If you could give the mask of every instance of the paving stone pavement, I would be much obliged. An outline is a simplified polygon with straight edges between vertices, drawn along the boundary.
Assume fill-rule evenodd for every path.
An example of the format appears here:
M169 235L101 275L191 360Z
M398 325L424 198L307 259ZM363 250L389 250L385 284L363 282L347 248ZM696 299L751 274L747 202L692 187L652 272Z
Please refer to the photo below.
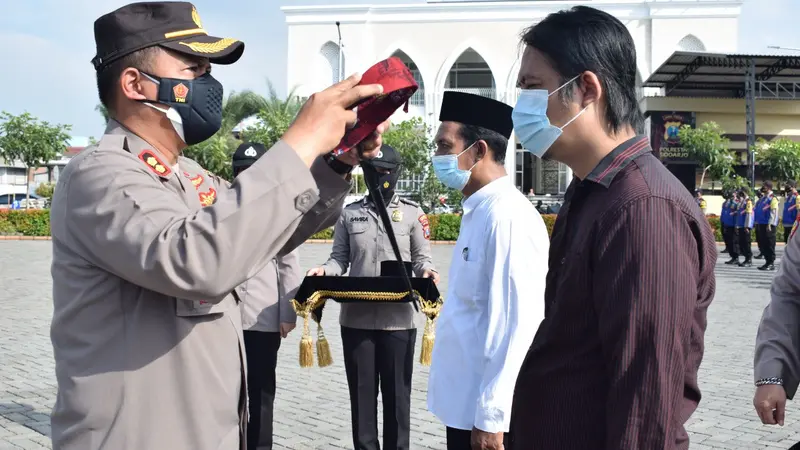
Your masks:
M721 255L717 268L717 295L710 309L705 355L699 376L704 399L688 424L693 450L717 449L786 449L800 440L800 410L790 403L785 427L780 428L761 425L752 409L752 363L754 335L763 308L768 301L768 290L772 274L725 266ZM50 243L35 241L0 241L0 450L51 448L49 414L55 400L56 388L49 332L51 314ZM299 329L283 342L279 357L275 428L275 450L351 449L350 414L337 320L338 305L332 302L323 320L334 358L334 365L324 369L300 369L298 363ZM412 449L445 449L444 429L426 409L427 368L416 364L412 397ZM301 250L301 266L308 268L325 261L331 246L323 244L306 244ZM442 289L446 289L448 263L452 246L433 246L434 259L443 274Z

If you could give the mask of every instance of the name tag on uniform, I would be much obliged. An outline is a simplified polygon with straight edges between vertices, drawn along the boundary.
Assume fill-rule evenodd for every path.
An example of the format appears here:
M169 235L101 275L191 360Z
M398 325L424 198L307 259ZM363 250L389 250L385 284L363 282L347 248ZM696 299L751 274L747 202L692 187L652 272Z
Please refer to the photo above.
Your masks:
M369 220L368 217L364 216L359 216L361 217L351 217L350 220L351 224L353 222L366 222Z

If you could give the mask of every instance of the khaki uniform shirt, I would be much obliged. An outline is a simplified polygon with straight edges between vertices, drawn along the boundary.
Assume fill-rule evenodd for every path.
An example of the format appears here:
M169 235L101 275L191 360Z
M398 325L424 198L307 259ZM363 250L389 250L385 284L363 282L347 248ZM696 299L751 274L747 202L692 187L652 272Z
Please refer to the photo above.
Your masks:
M783 379L787 397L793 399L800 383L800 239L791 238L787 244L780 264L771 286L771 300L764 310L756 337L754 363L754 375L755 381L766 378L779 377Z
M319 160L310 171L287 144L279 142L230 186L202 170L194 161L180 157L176 168L167 167L150 145L112 120L101 141L73 158L58 181L51 211L53 246L52 268L54 312L51 329L58 386L57 398L51 417L54 450L231 450L243 448L247 416L244 352L240 311L232 290L262 269L274 255L289 252L319 229L333 224L350 184Z
M242 321L243 328L249 331L272 332L280 332L279 323L295 323L297 317L291 304L291 300L302 282L303 274L299 265L298 249L286 255L274 258L254 277L245 282L240 288Z
M382 222L371 200L365 199L347 206L342 213L334 229L334 242L330 259L322 266L328 276L341 276L350 269L349 275L356 277L368 277L379 276L381 262L396 259ZM399 248L403 260L412 262L415 276L421 276L425 270L435 270L431 260L430 231L427 217L417 204L396 196L387 207ZM340 312L340 324L345 327L375 330L397 330L414 328L413 307L410 303L396 304L343 303Z

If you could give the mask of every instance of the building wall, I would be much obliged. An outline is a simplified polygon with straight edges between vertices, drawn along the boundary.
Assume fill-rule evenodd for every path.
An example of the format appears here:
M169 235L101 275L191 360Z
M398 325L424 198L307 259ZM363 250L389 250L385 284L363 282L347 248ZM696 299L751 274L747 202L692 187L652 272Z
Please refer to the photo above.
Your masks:
M472 49L482 57L492 72L497 99L513 105L517 99L516 80L521 49L519 42L520 33L549 14L573 6L573 1L521 1L490 3L432 3L411 5L284 7L288 28L288 55L287 74L288 88L297 88L298 95L307 96L330 85L334 68L338 66L338 56L330 53L331 44L338 47L337 20L341 23L343 43L344 75L363 70L399 50L405 53L419 69L425 101L423 105L412 106L408 113L398 112L393 120L400 121L412 116L422 117L430 126L435 127L448 72L465 50ZM711 51L734 52L737 46L737 24L742 0L721 1L715 0L641 2L597 0L590 4L620 18L630 31L636 46L640 81L644 79L676 50L689 50L698 47ZM513 135L506 166L510 174L515 172ZM552 179L552 167L536 168L548 180ZM550 189L553 183L547 182L545 188Z

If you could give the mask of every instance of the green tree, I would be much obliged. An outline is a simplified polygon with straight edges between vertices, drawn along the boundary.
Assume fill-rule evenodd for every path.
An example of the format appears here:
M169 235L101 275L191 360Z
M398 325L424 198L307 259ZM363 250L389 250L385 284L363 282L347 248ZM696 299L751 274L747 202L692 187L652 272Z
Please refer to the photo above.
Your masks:
M729 149L730 140L724 137L725 133L717 123L712 121L703 123L699 128L692 128L688 125L684 125L679 132L679 137L682 147L689 153L689 157L699 163L703 169L700 184L702 188L707 172L713 179L722 180L733 171L733 156Z
M54 192L55 187L55 183L46 182L42 183L36 188L35 193L40 197L48 199L52 199Z
M770 142L760 140L757 155L757 161L763 168L765 175L777 181L782 182L790 180L797 180L800 175L800 143L794 141L786 138L780 138Z
M31 169L43 166L48 162L59 157L66 150L70 136L67 132L72 128L68 125L52 125L45 121L40 121L27 112L17 116L4 112L0 116L0 157L8 162L15 161L21 161L26 167L26 174L29 174ZM29 199L30 189L30 179L29 175L26 179L26 204Z
M110 119L109 113L107 108L105 106L101 104L97 104L95 108L95 111L99 112L102 116L104 120L104 123L108 123Z
M277 143L289 127L302 107L301 101L295 94L295 90L290 91L286 99L281 99L277 94L273 86L269 83L269 97L265 99L267 101L258 112L257 116L258 120L254 126L242 131L242 136L244 140L251 142L257 142L263 144L267 149Z
M424 175L431 164L430 158L435 148L435 144L430 137L430 130L425 125L422 119L418 117L392 125L383 136L383 141L397 150L402 157L404 170L404 176L407 178Z
M722 189L724 193L731 193L743 188L749 186L748 181L743 177L736 175L731 176L733 177L728 177L722 180Z

